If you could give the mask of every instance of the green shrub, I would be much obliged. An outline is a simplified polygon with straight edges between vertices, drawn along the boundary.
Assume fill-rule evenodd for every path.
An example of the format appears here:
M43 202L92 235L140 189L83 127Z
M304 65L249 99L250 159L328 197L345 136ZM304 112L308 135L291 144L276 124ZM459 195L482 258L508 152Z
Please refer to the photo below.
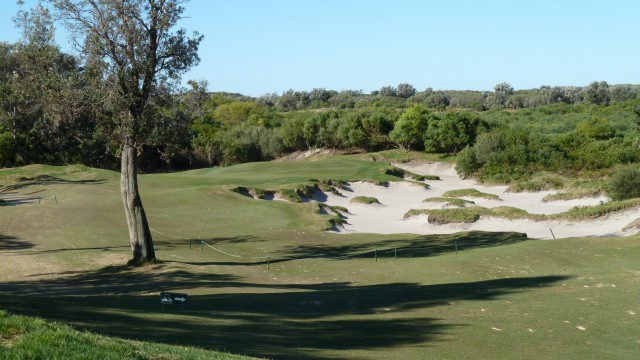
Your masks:
M15 160L16 153L15 150L15 142L13 137L10 133L6 132L4 133L0 133L0 167L12 165Z
M576 128L576 133L593 139L604 140L609 139L615 136L615 129L612 127L607 119L599 119L595 119L585 120L578 124Z
M460 177L465 178L469 177L474 173L481 168L482 164L478 163L475 150L468 146L458 153L456 161L456 171Z
M615 200L621 200L640 197L640 167L636 166L626 166L624 167L620 167L613 176L609 184L607 191L608 196Z

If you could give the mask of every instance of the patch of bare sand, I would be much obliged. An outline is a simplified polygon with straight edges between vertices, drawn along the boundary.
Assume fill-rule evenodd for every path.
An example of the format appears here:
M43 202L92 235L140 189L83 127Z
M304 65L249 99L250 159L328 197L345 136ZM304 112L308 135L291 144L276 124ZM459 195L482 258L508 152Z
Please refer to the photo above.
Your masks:
M425 163L421 164L393 164L396 166L420 175L437 175L442 180L427 180L430 189L407 182L394 182L385 187L363 182L350 183L347 190L341 191L344 196L327 193L324 202L330 205L345 206L351 214L346 214L348 223L344 227L344 232L360 232L390 234L395 233L440 234L474 230L487 231L507 231L524 232L531 238L542 239L595 236L624 236L634 234L638 229L624 228L640 216L640 208L614 213L595 220L581 221L569 221L549 220L545 221L519 220L511 220L499 218L483 217L471 224L447 224L443 225L429 224L426 215L405 219L403 214L412 209L435 209L444 207L444 203L422 202L427 198L441 197L447 191L459 189L472 189L499 196L500 200L464 197L479 206L490 208L500 206L508 206L522 209L532 214L552 214L561 213L578 206L592 206L610 200L603 196L564 201L543 202L542 199L553 191L514 193L507 192L507 186L490 186L479 184L472 180L462 179L457 175L453 164L439 163ZM367 196L376 198L384 206L357 205L351 204L350 200L356 196Z

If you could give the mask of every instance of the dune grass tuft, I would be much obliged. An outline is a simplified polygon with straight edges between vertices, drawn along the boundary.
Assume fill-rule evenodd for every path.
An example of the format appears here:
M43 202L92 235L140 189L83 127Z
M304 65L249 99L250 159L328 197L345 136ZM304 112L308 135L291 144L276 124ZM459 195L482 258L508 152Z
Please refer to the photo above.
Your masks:
M581 198L595 197L599 196L603 193L601 189L573 189L568 191L555 193L547 195L541 200L544 202L559 201L566 200L583 199Z
M458 223L472 223L478 220L482 216L495 217L513 220L518 219L525 219L534 221L555 220L571 220L576 221L594 219L613 213L640 206L640 199L631 199L629 200L606 203L594 206L586 207L577 207L563 213L547 215L541 214L532 214L522 209L504 206L492 208L487 208L476 206L472 206L463 208L447 209L413 209L404 214L404 218L420 215L429 215L429 223L439 224Z
M456 198L463 197L472 197L483 198L491 200L501 200L501 198L494 194L490 194L481 192L476 189L470 188L468 189L461 189L451 190L446 192L441 196L446 197Z
M518 182L509 186L507 191L516 193L519 192L537 192L547 190L554 190L561 189L564 185L563 180L558 178L552 177L542 177L542 178L533 180L523 181Z
M461 199L456 198L438 197L434 197L432 198L428 198L422 201L424 202L441 203L445 203L445 206L458 207L464 207L469 205L473 205L476 204L472 201Z
M371 205L372 204L380 204L379 200L378 199L374 197L361 196L357 196L353 198L352 198L350 202L352 203L365 204Z

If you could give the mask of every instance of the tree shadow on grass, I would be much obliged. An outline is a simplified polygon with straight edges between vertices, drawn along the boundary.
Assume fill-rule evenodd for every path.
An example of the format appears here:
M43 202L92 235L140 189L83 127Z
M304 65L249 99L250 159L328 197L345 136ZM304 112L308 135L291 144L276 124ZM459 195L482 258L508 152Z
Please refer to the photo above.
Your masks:
M33 250L24 253L26 254L34 255L37 254L47 254L71 252L96 251L121 251L132 248L128 245L122 245L120 246L94 246L84 247L62 248L58 248L42 250ZM156 251L165 251L178 249L182 248L186 249L190 246L188 240L153 240Z
M63 278L16 282L0 285L0 292L13 296L0 296L0 305L14 312L70 322L78 327L120 337L202 347L255 356L283 359L306 359L347 358L338 351L368 350L373 351L410 346L424 346L444 340L443 336L466 324L450 319L429 317L428 309L439 306L448 306L457 301L494 301L508 295L552 285L569 277L563 276L547 276L488 280L472 282L425 285L416 283L394 283L371 285L355 285L347 283L289 284L259 284L243 282L239 277L221 274L216 275L166 269L161 266L144 270L121 267L108 267L92 273L69 273ZM190 292L197 288L197 293L191 293L186 308L177 307L162 309L157 292L164 290Z
M28 249L34 247L34 244L26 241L21 240L15 237L7 235L0 234L0 251L9 250L23 250Z
M428 257L472 249L509 245L528 240L526 234L515 232L494 232L472 231L453 234L415 236L408 239L393 239L362 243L333 246L327 244L313 245L297 245L284 248L281 252L268 254L259 259L245 258L231 259L227 257L228 261L202 262L188 262L190 265L265 265L307 259L318 259L345 260L357 258L417 258Z

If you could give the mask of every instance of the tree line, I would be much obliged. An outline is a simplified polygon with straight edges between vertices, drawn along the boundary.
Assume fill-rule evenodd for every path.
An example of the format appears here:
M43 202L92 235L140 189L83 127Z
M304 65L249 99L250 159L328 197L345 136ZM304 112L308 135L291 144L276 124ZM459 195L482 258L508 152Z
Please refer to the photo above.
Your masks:
M640 93L640 85L610 85L604 81L595 81L584 87L559 86L516 91L509 83L498 83L491 92L471 91L438 91L428 88L422 91L407 83L384 87L366 94L360 90L330 90L319 88L308 91L291 90L254 97L222 92L209 93L207 81L189 81L186 88L180 88L175 80L167 76L153 86L146 109L130 130L136 132L138 164L144 172L168 171L275 159L289 152L324 147L336 149L357 148L373 151L397 148L452 154L464 151L468 175L493 166L498 170L505 164L543 163L559 157L565 159L560 167L589 167L576 154L576 146L594 141L607 142L631 141L627 135L635 118L633 109ZM24 34L20 42L0 44L0 166L16 166L33 163L63 164L80 163L95 167L117 170L120 166L122 132L127 121L114 105L113 82L104 72L109 63L94 54L80 57L62 52L55 42L53 21L47 9L40 5L32 10L19 12L15 22ZM487 161L485 150L510 152L507 142L512 138L519 142L540 144L545 141L549 148L534 151L540 159L522 155L508 161L492 155ZM523 139L531 126L538 128L535 139ZM490 133L502 139L500 145L488 146ZM477 153L472 163L470 149ZM601 109L615 109L612 115ZM573 136L571 141L560 136Z

